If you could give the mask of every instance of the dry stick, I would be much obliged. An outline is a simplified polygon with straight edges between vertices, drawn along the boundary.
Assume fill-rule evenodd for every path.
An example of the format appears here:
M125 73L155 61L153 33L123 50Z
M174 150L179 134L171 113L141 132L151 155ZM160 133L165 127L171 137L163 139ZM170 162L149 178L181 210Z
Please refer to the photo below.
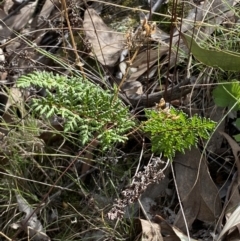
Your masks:
M166 0L157 0L153 6L152 7L152 3L151 2L151 7L150 11L146 16L146 17L149 21L151 19L151 15L156 12L157 12L157 11L160 7L165 1Z
M38 205L34 211L32 213L25 221L22 225L25 226L27 225L27 223L32 216L39 211L42 206L42 205L47 199L54 188L55 186L66 173L74 164L83 153L85 151L91 146L94 141L97 141L94 139L80 152L79 153L68 166L57 179L51 187L47 193L48 194L45 194L42 200ZM16 239L17 235L22 231L20 230L18 230L13 237L12 240Z
M83 67L83 65L80 60L77 50L76 44L74 38L72 30L69 19L68 15L68 11L66 3L66 0L61 0L63 8L64 8L65 16L66 22L67 20L67 24L69 31L70 35L72 44L73 46L73 50L76 57L75 62L77 66L79 66L81 72L84 79L86 79L86 78L82 65Z
M133 106L135 106L139 104L145 106L148 100L149 104L150 105L154 105L159 102L159 99L163 98L165 94L166 91L167 93L167 98L165 99L166 101L174 99L177 99L191 92L192 87L189 85L190 81L189 79L184 79L181 83L173 87L174 88L164 90L159 92L153 93L148 95L148 98L147 98L146 94L137 96L138 97L129 97L129 100Z
M171 13L172 13L171 17L171 21L170 38L169 46L168 63L168 67L167 72L166 83L164 97L165 101L167 98L167 90L169 85L169 81L167 80L169 80L170 70L170 62L171 58L172 48L173 43L172 43L174 32L174 23L175 23L177 19L176 11L177 5L176 7L174 6L178 4L177 3L176 1L178 0L173 0L172 4L172 9Z
M176 48L176 55L174 67L174 71L172 72L174 72L173 79L174 77L173 81L175 82L175 78L177 70L177 61L178 63L177 57L179 53L180 46L180 42L181 38L179 33L178 40L176 46L177 50ZM182 10L181 8L182 13L181 20L180 19L181 23L183 23L184 7L184 1L180 4L182 4ZM176 24L177 19L177 15L176 10L177 6L176 4L175 12L174 11L175 16L175 20L174 20ZM180 24L179 32L181 33L182 31L182 24ZM179 3L175 3L177 4Z
M12 239L11 239L4 234L5 233L0 232L0 236L1 235L9 241L12 241Z

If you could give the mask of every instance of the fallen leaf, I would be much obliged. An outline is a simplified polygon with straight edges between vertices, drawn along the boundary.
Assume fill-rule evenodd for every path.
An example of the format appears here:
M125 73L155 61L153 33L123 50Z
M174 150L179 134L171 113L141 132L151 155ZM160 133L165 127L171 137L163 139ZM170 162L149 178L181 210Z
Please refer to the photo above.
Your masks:
M229 189L227 193L228 194L225 201L224 208L224 214L227 220L228 220L229 216L231 216L234 210L239 206L240 200L239 186L240 182L240 163L239 156L238 154L240 150L240 146L227 134L224 132L220 132L220 134L224 136L227 140L229 144L230 145L235 159L235 163L237 167L237 173L233 176L231 185L229 185ZM219 226L222 223L223 215L220 218L219 222L218 220Z
M38 25L39 26L45 21L43 20L47 20L51 13L53 9L54 9L56 5L59 5L59 1L57 0L46 0L39 15L38 16L38 21L37 19Z
M40 221L39 221L35 212L25 199L20 195L18 194L16 194L17 201L19 210L20 212L24 212L26 215L24 219L20 222L16 224L12 224L12 228L22 228L25 232L29 234L30 238L33 238L30 240L37 241L50 241L50 239L46 234Z
M141 241L164 241L162 235L161 236L161 231L160 226L156 223L151 222L146 220L140 219L135 219L134 222L136 229L137 233L141 233Z
M213 222L220 216L222 208L221 205L221 200L219 196L218 190L211 178L208 169L205 158L201 158L201 154L197 148L193 148L189 150L184 154L177 154L175 158L174 163L176 175L176 180L178 187L180 196L183 206L184 213L187 221L188 228L191 228L192 223L197 219L206 222ZM175 221L174 225L184 232L186 229L181 210L180 210Z
M31 19L34 12L37 6L38 1L34 1L26 5L20 9L21 10L17 12L17 14L11 16L4 22L5 26L9 27L9 29L13 29L17 31L21 30L28 22Z
M230 71L240 71L240 54L233 52L225 50L208 50L201 47L197 44L197 43L191 36L181 33L181 36L187 46L192 53L195 58L204 64L208 66L220 68L223 70Z
M87 40L91 43L92 47L92 55L94 55L101 64L109 66L114 66L118 59L119 59L121 50L124 48L124 35L120 33L115 32L104 23L102 19L93 8L88 8L85 12L84 17L83 26Z
M161 233L163 236L163 240L166 241L197 241L194 239L190 238L183 233L176 227L167 223L161 216L157 215L154 218L154 222L158 223L160 225L161 229Z
M207 140L207 150L213 153L215 153L222 148L221 147L223 141L223 137L220 133L221 130L222 132L225 128L225 119L223 118L224 114L224 109L216 106L215 105L211 105L213 106L206 109L206 117L211 119L212 120L217 123L217 128L211 136L210 140Z
M127 78L127 82L130 82L135 81L146 72L148 68L150 68L165 54L169 51L169 46L167 45L159 45L158 48L154 49L151 49L147 51L146 50L138 54L134 60L131 66L129 67L134 68L138 71L136 71L131 73L129 77Z
M127 97L129 97L133 95L139 95L143 93L142 84L138 81L125 81L121 89L125 93Z
M240 206L238 206L229 218L226 223L222 230L217 239L217 241L221 241L226 233L240 224Z
M220 132L220 134L222 134L226 139L231 147L235 160L235 164L236 164L238 171L238 183L240 183L240 160L238 155L240 151L240 147L238 143L232 139L229 135L224 132Z
M7 94L8 100L5 106L5 111L6 113L11 106L15 106L20 107L18 106L23 105L23 96L20 90L20 89L15 86L13 86L13 88L12 86L6 94L5 92L6 96Z

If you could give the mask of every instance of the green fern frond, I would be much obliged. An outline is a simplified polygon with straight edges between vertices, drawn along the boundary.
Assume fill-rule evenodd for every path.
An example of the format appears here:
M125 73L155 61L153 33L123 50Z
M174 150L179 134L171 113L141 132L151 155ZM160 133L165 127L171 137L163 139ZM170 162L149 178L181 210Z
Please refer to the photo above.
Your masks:
M89 142L92 138L97 137L104 149L108 148L115 142L124 142L127 138L125 133L132 128L135 124L130 117L128 108L118 99L114 100L114 94L104 90L100 87L95 85L88 81L75 77L67 78L66 76L56 75L46 72L34 72L34 73L24 76L18 79L17 84L18 87L27 88L34 86L46 88L46 96L37 98L33 97L32 102L32 108L34 112L49 118L55 116L61 116L64 120L64 132L74 132L79 134L79 139L81 144L84 145Z
M159 153L163 152L166 157L172 160L175 155L176 151L184 153L185 150L197 145L198 138L200 137L206 139L209 137L210 133L215 127L215 122L212 121L205 118L201 118L198 116L193 116L192 118L188 118L186 114L182 111L177 110L173 108L169 108L171 109L158 111L156 110L145 110L146 116L148 120L143 124L143 131L149 134L152 146L152 151L155 153Z

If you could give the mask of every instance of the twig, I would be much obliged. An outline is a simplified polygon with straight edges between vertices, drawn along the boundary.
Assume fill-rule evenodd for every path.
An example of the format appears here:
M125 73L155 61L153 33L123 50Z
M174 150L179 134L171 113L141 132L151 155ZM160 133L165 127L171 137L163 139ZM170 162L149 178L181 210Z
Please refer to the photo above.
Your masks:
M141 95L128 98L129 102L134 106L141 105L145 106L148 102L149 106L154 105L159 102L160 99L163 98L164 94L165 94L165 90L159 92L146 95L146 94ZM182 97L191 92L192 87L189 85L187 84L191 83L189 79L185 79L179 84L167 90L167 93L169 93L169 95L167 94L166 102L167 101L177 99ZM188 85L188 86L185 87L184 85Z
M9 241L12 241L12 239L6 236L4 233L0 232L0 236L1 235Z

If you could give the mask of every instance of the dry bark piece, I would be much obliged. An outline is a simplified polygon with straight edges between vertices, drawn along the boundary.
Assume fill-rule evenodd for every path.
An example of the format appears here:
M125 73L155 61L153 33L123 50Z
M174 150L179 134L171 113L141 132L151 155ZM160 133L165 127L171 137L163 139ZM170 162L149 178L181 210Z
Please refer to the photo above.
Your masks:
M139 96L133 95L129 96L128 100L133 106L142 105L155 106L157 102L158 103L160 99L166 96L168 97L165 100L169 102L172 100L178 99L182 97L191 92L192 88L193 87L188 86L184 87L184 85L188 85L190 83L189 79L186 79L181 82L181 83L177 85L172 88L169 88L166 92L165 90L158 92L149 94L137 95Z
M197 148L193 148L189 150L184 154L177 154L174 163L176 175L176 180L178 187L180 196L183 206L185 216L188 224L188 228L190 228L193 222L197 219L204 222L213 222L220 216L222 208L218 190L211 178L208 169L205 158L201 156L201 154ZM180 210L175 221L174 225L181 229L182 231L186 231L181 210Z
M102 19L93 8L88 8L85 12L84 17L83 26L87 40L91 43L92 47L92 55L95 56L100 63L107 66L112 66L116 63L120 56L120 52L124 47L124 35L120 33L115 32L104 23Z

